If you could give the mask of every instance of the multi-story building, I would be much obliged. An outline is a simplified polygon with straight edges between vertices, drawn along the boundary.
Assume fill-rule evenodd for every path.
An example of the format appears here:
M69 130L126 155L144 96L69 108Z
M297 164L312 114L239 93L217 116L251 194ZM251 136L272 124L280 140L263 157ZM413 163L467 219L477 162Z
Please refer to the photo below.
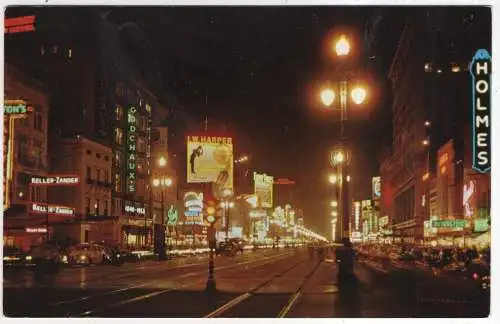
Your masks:
M434 10L418 9L409 14L400 38L389 73L394 95L392 106L393 118L393 142L392 153L382 164L382 183L390 194L383 199L392 201L389 211L393 225L396 242L419 243L423 241L424 232L423 223L428 217L422 197L428 195L428 185L424 182L439 172L434 163L439 148L452 138L456 157L450 163L456 163L463 154L463 126L469 123L467 112L470 108L469 87L470 76L467 71L467 65L477 48L490 48L491 16L489 9L465 8L450 11L443 8ZM453 173L456 180L453 184L455 189L461 186L460 168L454 168ZM474 44L463 40L474 39ZM467 37L463 35L479 35L474 37Z
M151 89L159 89L158 79L153 57L144 36L137 25L128 23L117 26L108 21L105 14L94 8L80 8L76 11L70 8L40 8L32 9L36 17L36 30L21 37L7 37L6 42L6 60L18 63L28 74L40 76L51 93L58 94L51 97L51 130L48 143L56 142L60 138L74 138L79 135L112 148L112 202L110 206L110 214L119 218L121 233L118 243L135 246L151 244L152 228L151 187L151 137L152 119L163 121L168 113ZM15 15L16 10L9 10L6 15ZM48 155L56 155L57 151L51 150ZM147 61L140 55L149 55Z
M77 135L74 139L62 139L57 145L58 154L51 159L51 169L58 173L78 177L79 181L75 186L53 187L48 188L51 202L55 204L74 208L75 217L68 221L55 224L53 239L57 241L69 240L76 243L91 242L98 242L115 243L119 238L119 231L117 225L117 218L111 216L111 195L112 181L111 176L112 150L108 147Z
M48 174L47 141L49 106L47 96L38 80L28 76L11 64L5 64L4 121L4 206L5 223L4 232L4 242L8 245L15 245L26 248L42 239L47 228L45 220L38 215L31 213L32 202L47 203L47 195L46 188L30 186L32 177L44 177ZM30 231L29 228L43 228L43 230Z

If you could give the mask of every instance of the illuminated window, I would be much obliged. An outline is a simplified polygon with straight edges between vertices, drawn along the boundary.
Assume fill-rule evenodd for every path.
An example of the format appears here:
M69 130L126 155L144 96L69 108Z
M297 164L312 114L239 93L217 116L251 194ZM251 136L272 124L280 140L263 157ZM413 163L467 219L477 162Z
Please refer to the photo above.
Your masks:
M424 69L426 73L428 73L432 72L432 65L431 63L427 63L424 65Z
M124 143L124 134L123 129L119 128L115 128L115 143L121 145L125 144Z
M70 47L68 50L68 58L72 58L72 50Z
M119 105L117 105L115 109L116 120L123 120L123 108Z
M94 212L97 217L99 215L100 207L100 200L98 199L96 199L96 202L94 208L95 208Z
M146 143L145 138L141 136L141 137L138 138L137 143L137 151L141 153L144 153L146 150Z
M115 166L119 168L123 165L123 153L121 151L117 150L115 152Z
M115 173L114 186L115 192L122 192L121 177L119 173Z

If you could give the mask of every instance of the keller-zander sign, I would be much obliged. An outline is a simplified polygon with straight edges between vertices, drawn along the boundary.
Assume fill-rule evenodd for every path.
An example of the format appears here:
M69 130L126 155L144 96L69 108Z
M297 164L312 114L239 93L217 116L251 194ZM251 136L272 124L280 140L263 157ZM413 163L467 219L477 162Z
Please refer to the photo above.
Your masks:
M487 50L481 49L476 51L469 68L472 79L472 132L472 145L473 149L472 164L472 168L480 172L485 173L489 171L491 167L491 128L490 124L491 104L491 74L492 70L491 57Z

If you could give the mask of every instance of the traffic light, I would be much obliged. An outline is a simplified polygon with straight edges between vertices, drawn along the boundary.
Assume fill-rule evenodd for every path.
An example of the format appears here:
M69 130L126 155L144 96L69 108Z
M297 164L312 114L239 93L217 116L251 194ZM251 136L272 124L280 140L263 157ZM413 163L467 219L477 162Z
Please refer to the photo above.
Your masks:
M216 204L214 201L210 201L207 203L207 207L205 209L205 219L208 223L212 225L213 224L217 221L216 210Z

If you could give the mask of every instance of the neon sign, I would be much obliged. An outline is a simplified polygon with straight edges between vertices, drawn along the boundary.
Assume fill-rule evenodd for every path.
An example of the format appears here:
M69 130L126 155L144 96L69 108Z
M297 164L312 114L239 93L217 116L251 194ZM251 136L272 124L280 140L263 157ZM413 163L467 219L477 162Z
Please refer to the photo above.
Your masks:
M203 224L203 217L202 213L203 207L203 193L187 192L184 196L184 202L185 210L184 214L185 218L184 224Z
M74 216L75 212L74 208L63 206L59 206L51 205L36 203L32 203L31 207L31 211L35 213L45 213L57 215L70 216Z
M472 198L475 191L474 181L470 180L468 185L468 187L466 183L463 187L463 203L465 216L470 219L474 214L474 207L472 204Z
M27 105L26 101L20 100L6 100L4 104L4 114L8 116L10 116L25 117L28 113L32 112L32 107Z
M32 15L31 16L27 16L11 18L6 18L5 21L5 28L4 33L6 34L10 34L24 32L30 32L35 30L34 21L35 23L35 17L36 16Z
M24 230L28 233L45 233L47 232L47 228L27 228Z
M32 185L41 186L48 185L46 186L57 185L77 185L80 183L80 179L78 176L70 175L62 175L60 176L53 176L47 177L37 176L33 176L31 179L31 183Z
M358 231L359 229L359 224L361 209L361 203L358 201L356 201L355 204L355 230Z
M125 212L138 214L145 215L146 212L144 207L137 207L133 206L127 205L124 208Z
M487 50L481 49L476 51L469 68L472 80L472 109L472 139L473 147L472 168L482 173L488 172L491 168L490 145L491 132L489 119L491 106L490 82L492 69L491 62L491 57Z
M129 193L134 193L136 190L136 170L137 162L136 164L137 156L136 144L137 124L136 115L137 111L136 107L133 106L128 109L128 117L127 148L128 157L127 160L127 189Z

